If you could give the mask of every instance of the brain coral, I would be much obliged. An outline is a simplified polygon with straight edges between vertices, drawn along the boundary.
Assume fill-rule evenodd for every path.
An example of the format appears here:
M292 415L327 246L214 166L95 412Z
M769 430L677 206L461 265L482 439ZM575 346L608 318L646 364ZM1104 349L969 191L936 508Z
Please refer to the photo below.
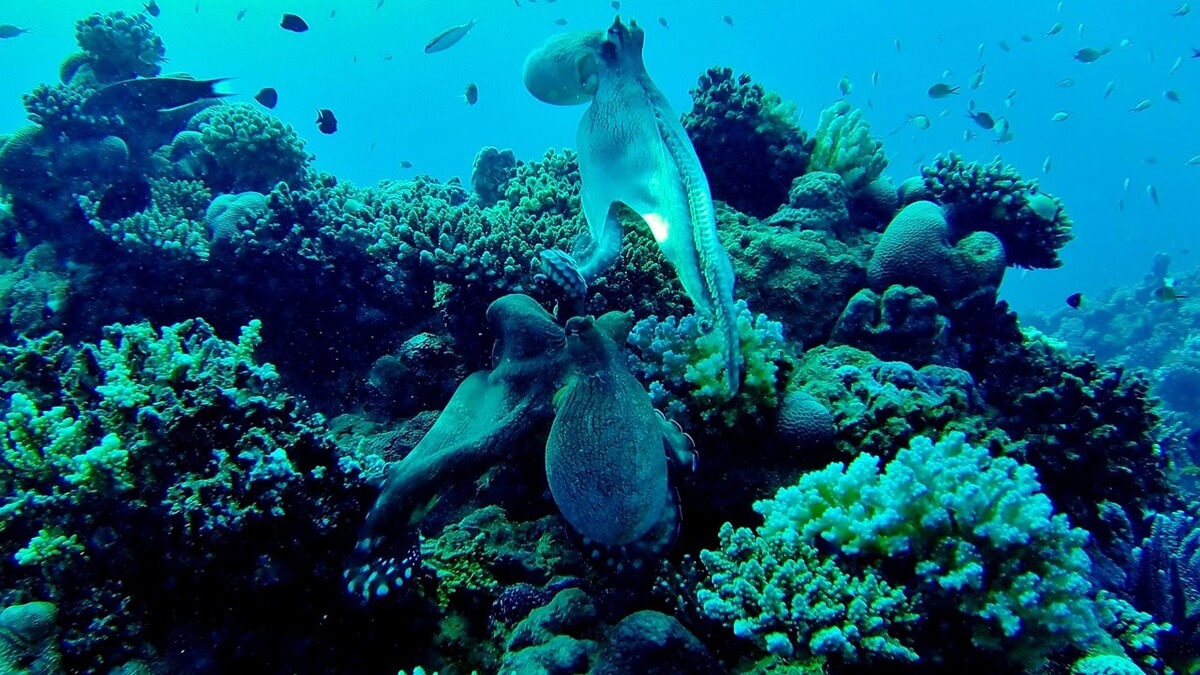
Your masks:
M999 285L1004 271L1004 250L995 236L985 232L973 233L955 243L951 229L940 206L929 201L919 201L905 207L893 219L878 242L867 269L867 276L873 289L882 290L892 285L914 286L942 301L950 302L967 296L982 288L993 288Z

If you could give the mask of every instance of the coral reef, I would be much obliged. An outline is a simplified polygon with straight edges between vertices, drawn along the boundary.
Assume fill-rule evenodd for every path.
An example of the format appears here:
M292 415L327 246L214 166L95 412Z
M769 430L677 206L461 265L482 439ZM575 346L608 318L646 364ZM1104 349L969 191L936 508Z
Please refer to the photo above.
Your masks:
M844 100L839 100L821 112L817 129L814 134L814 143L809 166L810 170L835 173L841 176L849 192L858 192L876 180L888 164L881 141L871 136L870 126L860 109L854 109Z
M805 173L808 166L810 144L796 123L796 107L758 85L746 74L735 75L729 68L710 68L700 76L698 84L691 92L693 108L683 116L683 125L694 146L709 180L713 196L738 210L757 217L766 217L784 203L793 180Z

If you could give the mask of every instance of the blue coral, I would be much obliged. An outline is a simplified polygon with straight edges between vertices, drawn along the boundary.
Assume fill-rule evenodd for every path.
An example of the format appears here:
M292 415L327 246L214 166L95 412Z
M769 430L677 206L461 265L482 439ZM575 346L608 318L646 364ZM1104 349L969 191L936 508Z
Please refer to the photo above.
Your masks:
M697 592L704 610L765 650L786 657L798 651L850 660L914 660L965 646L916 642L913 635L953 623L965 623L972 646L1033 670L1042 667L1051 655L1070 646L1120 648L1103 627L1105 614L1089 582L1090 563L1083 549L1088 533L1071 527L1064 515L1054 515L1050 500L1042 493L1034 470L1009 458L991 458L986 450L966 444L963 434L951 434L937 443L919 436L881 470L879 458L864 453L848 465L836 464L803 476L798 484L754 505L765 521L754 530L724 525L719 548L701 553L711 577Z

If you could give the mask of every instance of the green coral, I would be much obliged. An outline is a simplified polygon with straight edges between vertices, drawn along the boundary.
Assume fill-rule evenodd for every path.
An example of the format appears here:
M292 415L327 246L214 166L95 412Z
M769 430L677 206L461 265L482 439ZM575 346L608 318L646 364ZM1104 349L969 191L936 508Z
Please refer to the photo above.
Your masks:
M786 655L789 646L851 659L916 659L916 644L924 644L922 658L956 646L915 641L918 630L938 632L940 625L965 624L975 649L1002 655L1016 665L1037 671L1050 655L1069 646L1120 648L1101 625L1105 611L1089 581L1090 561L1083 549L1089 536L1054 512L1031 467L967 444L963 434L952 433L936 444L923 436L915 439L881 470L879 457L863 454L847 465L837 463L802 477L799 483L753 505L765 522L753 531L728 525L722 531L722 547L701 554L711 576L697 592L706 613L773 652ZM854 613L851 597L877 609ZM814 597L826 612L810 612Z
M866 120L861 109L852 109L848 102L840 100L821 112L809 166L809 171L825 171L841 175L850 193L858 192L880 176L887 165L887 159L880 141L871 136L870 125Z
M782 324L771 320L764 314L752 314L744 301L739 301L737 320L743 366L743 381L736 395L732 397L724 375L722 338L709 331L702 331L700 320L694 315L660 318L651 316L638 322L631 331L627 341L633 352L630 357L631 370L648 388L654 405L685 427L700 428L705 423L719 421L729 427L758 418L778 405L791 355L783 334Z
M215 192L269 191L279 181L295 184L303 183L311 156L304 150L305 142L290 125L246 102L234 102L209 107L193 116L188 127L201 133L203 148L197 157L203 167L203 179Z
M115 221L104 221L95 214L99 204L98 199L83 197L79 200L93 227L126 250L135 253L159 252L176 257L208 260L210 252L210 235L204 217L212 197L210 189L203 182L152 178L150 182L152 203L145 210Z

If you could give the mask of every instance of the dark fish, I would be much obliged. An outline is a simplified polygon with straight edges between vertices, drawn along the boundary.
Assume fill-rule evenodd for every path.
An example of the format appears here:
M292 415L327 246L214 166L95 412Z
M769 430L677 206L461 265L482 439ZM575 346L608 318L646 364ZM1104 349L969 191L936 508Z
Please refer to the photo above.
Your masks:
M994 128L995 124L995 120L989 113L983 112L974 112L972 111L967 114L977 125L986 130L990 130Z
M263 87L254 97L255 100L268 109L274 109L278 102L278 93L273 87Z
M725 23L731 27L733 27L734 23L733 19L731 15L725 15L721 18Z
M194 11L198 14L200 11L200 4L199 0L197 0L194 7Z
M216 92L213 86L230 78L203 80L174 76L168 77L142 78L120 81L101 88L86 99L80 108L83 113L90 114L136 110L165 110L193 103L204 99L224 97L231 94Z
M244 9L239 10L236 16L236 21L241 21L245 16L247 12L247 9L243 8Z
M669 28L669 26L667 20L663 17L658 17L658 22L661 26L665 28Z
M472 82L467 85L464 96L465 101L469 105L477 104L479 93L477 85L473 82Z
M620 0L613 0L610 4L613 10L618 11L620 10L621 5L619 1Z
M281 21L280 26L286 30L299 33L307 31L309 27L307 23L300 17L294 14L284 14Z
M29 30L20 28L14 25L8 24L0 24L0 39L7 39L16 37L28 32Z
M336 17L337 13L337 9L335 8L330 11L330 13L329 18L332 19Z
M144 8L147 13L152 17L156 17L160 16L161 10L157 4L156 0L150 0L150 2L144 4Z
M1020 36L1021 41L1025 43L1030 43L1033 41L1032 37L1026 34L1024 34Z
M1192 47L1192 54L1191 58L1200 58L1200 48L1198 48Z
M384 5L385 1L386 0L377 0L376 10L378 10Z
M151 186L144 176L138 177L120 180L112 184L105 192L100 199L96 216L102 220L110 221L122 219L143 211L152 203Z
M410 161L404 160L400 162L400 167L403 169L410 169L414 166L413 165Z
M1070 307L1074 309L1078 309L1081 305L1083 298L1082 294L1078 292L1069 295L1066 299L1066 304Z
M320 131L325 134L334 134L337 130L337 120L333 112L329 109L317 109L318 117L316 123Z
M562 26L566 26L568 23L567 19L563 18L558 18L553 21L554 25Z

